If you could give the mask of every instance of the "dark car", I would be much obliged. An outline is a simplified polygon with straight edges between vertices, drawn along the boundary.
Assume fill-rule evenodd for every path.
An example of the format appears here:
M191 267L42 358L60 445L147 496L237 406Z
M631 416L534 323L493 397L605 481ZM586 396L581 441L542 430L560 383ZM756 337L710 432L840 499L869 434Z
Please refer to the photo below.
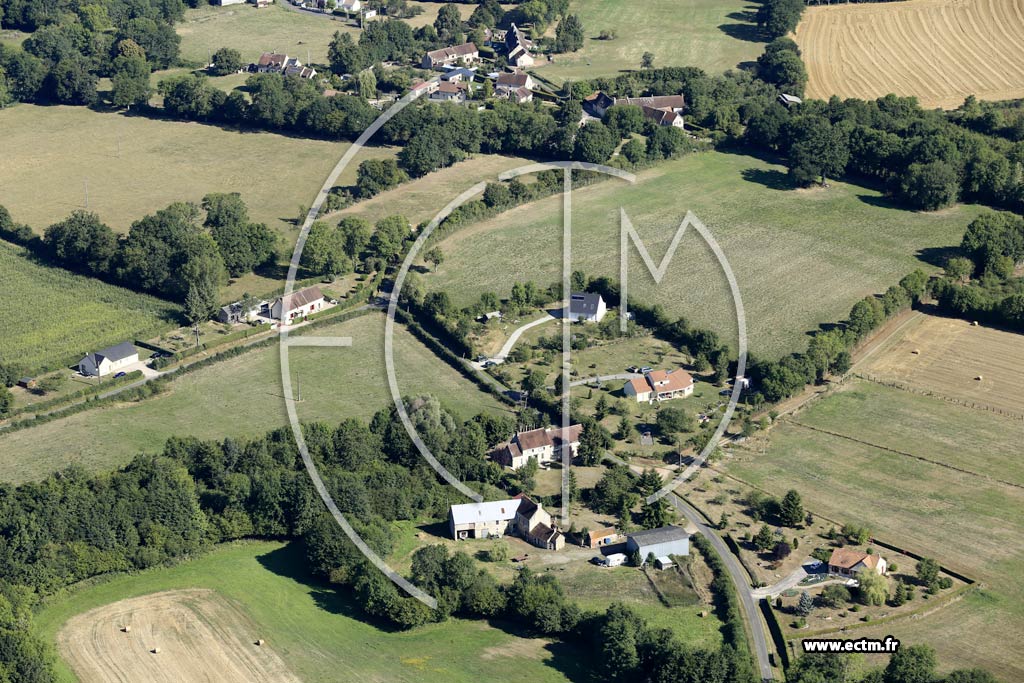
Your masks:
M126 376L127 373L123 371L116 373L114 376L115 379L120 378Z

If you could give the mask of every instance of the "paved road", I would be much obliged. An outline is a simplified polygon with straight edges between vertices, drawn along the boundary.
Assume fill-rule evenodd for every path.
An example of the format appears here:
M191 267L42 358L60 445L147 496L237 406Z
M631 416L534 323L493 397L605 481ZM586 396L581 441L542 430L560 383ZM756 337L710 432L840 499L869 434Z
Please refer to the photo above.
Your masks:
M752 589L751 593L753 597L758 599L765 598L772 598L797 585L808 575L803 566L800 566L790 574L771 586Z
M516 329L502 347L493 360L497 362L502 362L506 359L517 342L523 333L532 328L556 319L556 318L546 311L542 317L523 325Z

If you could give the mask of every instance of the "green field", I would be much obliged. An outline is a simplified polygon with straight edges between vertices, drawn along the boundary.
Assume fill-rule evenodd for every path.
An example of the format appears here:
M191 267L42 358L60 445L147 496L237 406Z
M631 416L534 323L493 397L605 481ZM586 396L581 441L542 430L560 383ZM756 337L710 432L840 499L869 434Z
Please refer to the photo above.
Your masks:
M688 209L693 211L714 235L732 264L745 305L750 350L763 356L777 356L804 347L805 333L823 323L844 319L857 299L883 291L915 267L934 269L914 255L919 250L958 243L966 224L978 213L973 207L963 206L931 214L915 213L891 207L876 191L835 181L826 189L788 189L784 168L743 154L711 152L690 155L642 172L635 187L615 178L573 192L573 268L619 279L619 207L624 208L655 262L659 263ZM458 305L467 305L487 289L508 297L512 282L530 279L545 287L561 277L561 197L557 196L508 211L494 219L460 229L439 244L447 257L435 276L425 278L429 286L448 290ZM688 230L661 284L656 286L633 248L630 253L630 293L645 302L662 304L668 311L719 331L725 341L736 349L735 315L726 280L713 255L694 230Z
M742 0L649 0L641 3L624 0L572 0L569 11L579 15L585 30L584 46L579 52L554 55L554 63L544 64L537 73L555 81L588 79L601 76L613 77L625 70L640 69L642 53L650 51L655 55L655 66L695 66L714 74L736 67L739 63L754 60L763 50L755 25L749 19L756 11L756 6ZM618 36L613 40L598 40L601 30L614 30Z
M311 583L303 577L304 560L297 547L270 542L244 542L222 546L199 558L170 568L154 569L135 575L122 575L79 590L46 606L36 618L42 636L52 644L61 625L74 615L123 599L168 590L194 588L213 589L237 606L255 623L291 671L304 681L339 681L466 682L508 680L510 670L524 680L555 683L577 678L582 654L565 645L514 636L485 622L453 619L406 632L386 632L364 621L344 591ZM66 665L60 664L58 680L67 683L77 680Z
M732 449L728 472L780 496L791 487L800 491L807 509L837 520L868 525L878 538L940 560L943 564L981 581L984 587L976 594L923 619L887 624L872 630L901 637L908 643L927 641L938 650L942 668L981 666L1006 681L1023 679L1024 667L1006 642L1019 642L1024 633L1024 593L1019 580L1024 571L1024 488L995 482L981 474L963 473L842 437L831 436L784 422L772 428L766 444L760 437L748 446ZM796 417L801 422L826 426L860 440L960 466L978 473L1003 471L1002 480L1019 476L1019 467L1005 466L1009 449L1019 450L1021 422L897 390L856 384L849 391L820 400Z
M279 347L274 344L204 368L171 383L166 393L140 402L95 409L0 437L0 481L20 482L38 478L75 462L93 471L104 471L126 464L136 453L159 451L168 437L190 435L210 439L255 436L288 423L280 383ZM375 411L390 404L383 354L384 316L373 314L318 329L316 335L353 337L352 348L303 348L290 350L294 392L302 397L297 410L301 420L323 420L334 424L347 417L370 418ZM403 395L433 394L464 419L482 410L502 410L497 400L481 391L429 351L401 327L397 327L394 344L396 376Z
M283 6L284 0L267 8L257 9L254 5L208 6L188 10L183 21L175 27L181 38L181 58L203 64L208 63L212 54L222 46L239 50L244 61L254 61L264 52L281 52L297 58L304 63L327 64L327 49L335 31L358 33L357 29L345 26L342 21L333 21L308 13L294 11Z
M168 302L57 268L40 265L22 255L23 250L0 241L0 329L4 329L4 339L0 347L0 360L17 365L29 373L43 368L52 369L76 362L87 352L124 341L147 337L175 326L180 309Z

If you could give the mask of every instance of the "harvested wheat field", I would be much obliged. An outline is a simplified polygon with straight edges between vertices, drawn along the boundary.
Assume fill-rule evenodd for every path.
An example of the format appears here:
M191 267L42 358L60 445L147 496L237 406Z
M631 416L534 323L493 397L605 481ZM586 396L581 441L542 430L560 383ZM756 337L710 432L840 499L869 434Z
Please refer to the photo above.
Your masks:
M796 37L809 73L807 96L824 99L834 95L872 99L891 93L903 96L916 96L924 107L956 108L971 93L986 101L1024 97L1024 0L909 0L896 2L808 7L798 28Z
M183 683L202 682L244 683L259 682L290 683L299 681L266 643L256 644L260 637L244 614L216 592L209 590L175 590L119 601L73 617L58 633L57 641L60 652L82 683L101 683L127 681L135 683Z
M922 315L879 349L863 370L863 374L872 379L944 398L965 405L1006 415L1024 418L1024 335L978 326L963 320Z

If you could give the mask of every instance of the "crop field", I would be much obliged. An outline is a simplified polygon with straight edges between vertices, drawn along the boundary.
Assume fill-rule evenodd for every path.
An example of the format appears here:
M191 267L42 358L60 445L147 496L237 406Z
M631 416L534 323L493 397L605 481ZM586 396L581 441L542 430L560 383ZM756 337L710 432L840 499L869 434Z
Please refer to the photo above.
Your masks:
M927 392L983 409L1024 418L1024 336L983 326L974 326L965 320L925 316L916 320L901 333L881 347L864 369L865 374L886 382L894 382L917 391Z
M991 670L1002 680L1020 680L1024 674L1019 657L1005 647L1005 642L1018 642L1024 635L1024 591L1017 580L1024 570L1024 518L1014 512L1024 509L1024 489L1020 466L1012 464L1012 451L1019 448L1021 429L1019 421L895 389L853 381L850 389L815 402L795 417L796 425L787 418L768 432L731 451L726 467L731 474L780 496L792 487L799 491L808 510L839 521L867 525L878 538L933 558L982 582L980 591L925 618L893 622L878 628L908 643L927 641L938 650L942 669L977 666Z
M283 683L299 683L268 644L257 645L259 629L247 620L243 612L214 591L190 589L166 591L115 602L75 616L64 625L57 637L60 654L81 680L114 683L118 681L201 680L216 672L217 680L229 683L245 683L256 680L271 680Z
M692 210L719 242L735 273L745 307L750 350L762 356L778 356L804 347L805 333L823 323L844 319L857 299L885 290L914 268L935 269L914 255L919 250L956 244L976 210L965 205L933 214L913 213L891 206L874 190L834 181L828 189L790 190L784 168L745 155L711 152L694 154L642 172L635 187L614 178L573 192L573 269L619 279L619 208L624 208L655 262L660 262L687 211ZM446 259L435 275L424 278L427 287L447 290L457 305L468 305L486 290L507 298L513 282L531 280L545 286L560 279L562 198L557 196L510 210L490 220L461 228L439 243ZM725 275L695 229L686 233L660 285L655 285L634 248L630 256L630 293L649 303L661 303L672 315L685 315L692 323L715 328L734 349L737 343L736 318Z
M525 680L554 683L578 679L583 654L570 646L515 636L488 622L451 619L405 632L383 631L365 621L345 590L310 582L304 574L305 561L298 546L271 542L244 542L222 546L196 559L168 568L158 568L132 575L120 575L49 602L36 619L42 636L57 643L63 630L81 622L83 616L98 608L113 619L126 608L151 603L162 595L208 595L212 590L219 605L203 628L222 632L221 638L189 642L187 652L176 643L163 645L159 654L138 653L123 646L104 662L122 672L140 658L160 659L162 666L185 669L187 662L171 663L174 656L191 656L206 664L244 661L243 657L265 656L253 642L262 638L286 666L280 675L262 678L252 673L241 679L229 679L227 671L205 667L207 677L119 678L80 677L85 682L113 680L153 681L158 680L393 681L404 683L472 683L482 680L504 680L512 670ZM59 662L58 682L75 682L76 658ZM170 615L160 613L154 634L171 637ZM178 614L207 608L203 605L177 609ZM114 632L123 642L129 634ZM141 675L151 669L134 669Z
M335 31L358 33L357 29L312 13L295 11L284 6L282 0L268 8L258 9L253 5L205 6L187 11L184 20L175 27L181 38L181 58L203 64L208 63L212 54L220 47L236 48L247 62L255 61L263 52L280 52L296 57L304 63L327 65L327 49Z
M526 158L497 155L478 154L471 158L403 184L330 215L331 220L339 220L343 217L352 216L364 218L373 223L387 216L398 214L405 216L415 225L430 221L451 201L464 191L482 181L495 180L501 172L531 163ZM339 180L341 186L354 184L357 166L376 148L370 148L360 152Z
M850 4L808 7L796 33L809 74L807 96L825 99L832 95L872 99L891 93L904 96L916 96L924 107L956 108L971 93L984 100L1005 100L1024 96L1024 16L1024 7L1019 0L910 0L896 3Z
M180 309L174 304L61 269L38 264L21 255L22 249L0 241L0 329L4 329L4 339L0 349L0 360L17 364L31 373L43 368L52 369L76 362L87 352L124 341L156 334L175 326Z
M622 71L640 69L643 52L651 51L655 56L654 66L696 66L716 75L744 62L753 61L763 50L754 17L757 5L741 0L650 0L640 3L623 0L572 0L570 12L579 14L585 30L584 47L577 52L554 55L553 63L538 62L540 75L558 81L618 76ZM598 37L602 30L614 30L617 38L603 41Z
M94 409L0 437L0 481L20 482L40 478L73 462L93 471L104 471L124 465L139 452L158 452L168 437L190 435L208 439L257 436L288 423L281 391L279 347L273 344L212 365L173 381L164 393L140 402ZM334 424L349 416L368 420L376 410L391 405L383 358L384 316L372 314L318 329L316 335L353 337L352 348L303 348L290 350L293 390L299 399L298 412L300 420L323 420ZM483 410L503 410L495 398L483 392L434 355L402 327L396 326L394 345L396 375L402 395L433 394L458 415L466 419Z

